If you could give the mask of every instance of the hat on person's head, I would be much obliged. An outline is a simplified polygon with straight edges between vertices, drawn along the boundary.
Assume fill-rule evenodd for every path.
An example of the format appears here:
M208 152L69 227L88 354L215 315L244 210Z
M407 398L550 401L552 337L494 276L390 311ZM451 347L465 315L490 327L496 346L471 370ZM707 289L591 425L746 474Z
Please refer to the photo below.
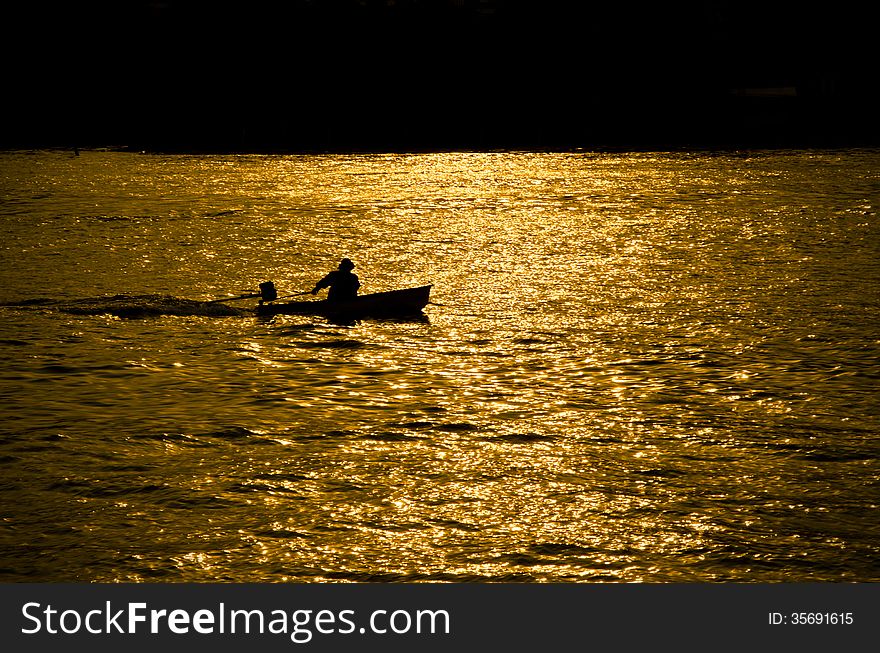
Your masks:
M339 269L345 269L350 270L355 267L354 263L348 258L343 258L339 265Z

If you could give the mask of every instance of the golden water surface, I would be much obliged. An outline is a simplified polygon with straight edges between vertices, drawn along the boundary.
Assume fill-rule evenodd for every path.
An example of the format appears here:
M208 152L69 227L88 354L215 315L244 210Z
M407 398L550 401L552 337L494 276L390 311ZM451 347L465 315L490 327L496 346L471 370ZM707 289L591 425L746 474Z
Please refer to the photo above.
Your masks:
M115 151L0 153L0 303L0 494L5 508L0 537L0 578L15 581L805 581L878 581L880 312L880 153L870 150L699 153L470 153L296 156L154 156ZM333 323L321 317L281 316L271 319L171 309L180 302L242 294L271 279L282 295L308 290L345 255L355 261L364 293L434 283L424 320ZM157 309L146 317L126 320L112 310L120 301Z

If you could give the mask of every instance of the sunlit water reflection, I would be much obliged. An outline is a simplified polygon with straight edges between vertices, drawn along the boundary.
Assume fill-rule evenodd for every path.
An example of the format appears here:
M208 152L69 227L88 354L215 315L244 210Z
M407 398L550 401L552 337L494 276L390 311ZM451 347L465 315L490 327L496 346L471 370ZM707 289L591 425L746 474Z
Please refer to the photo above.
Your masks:
M708 154L454 153L420 155L169 157L107 152L0 154L3 193L0 331L0 457L4 511L0 541L2 577L8 580L371 581L702 581L878 580L878 427L880 232L880 152L854 150ZM270 320L185 310L129 320L94 309L124 301L165 307L246 292L270 278L283 294L308 289L343 256L354 258L365 292L434 283L426 321L366 321L342 326L317 317L282 316Z

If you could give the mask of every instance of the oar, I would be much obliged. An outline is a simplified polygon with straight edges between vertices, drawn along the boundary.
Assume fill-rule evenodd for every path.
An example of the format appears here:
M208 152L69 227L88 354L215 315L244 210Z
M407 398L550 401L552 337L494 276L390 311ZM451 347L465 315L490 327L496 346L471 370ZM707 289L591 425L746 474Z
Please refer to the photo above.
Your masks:
M255 294L251 293L240 295L242 296L212 300L205 303L209 304L221 302L236 301L246 299L259 297L261 300L261 305L265 301L274 301L277 297L277 293L273 282L269 281L259 283L260 292Z
M206 304L210 304L222 302L235 301L252 298L261 297L261 292L256 294L247 294L236 297L227 298L212 300L205 302Z
M285 296L280 297L277 299L283 299L301 296L311 294L311 291L302 291L304 292L300 292Z

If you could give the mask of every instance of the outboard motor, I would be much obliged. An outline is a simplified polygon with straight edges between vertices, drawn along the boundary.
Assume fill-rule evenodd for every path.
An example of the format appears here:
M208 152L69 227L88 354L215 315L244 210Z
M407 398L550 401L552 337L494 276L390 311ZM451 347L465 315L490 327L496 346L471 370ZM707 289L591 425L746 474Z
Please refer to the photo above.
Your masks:
M259 284L260 294L260 303L274 301L278 297L276 289L273 282L267 281Z

